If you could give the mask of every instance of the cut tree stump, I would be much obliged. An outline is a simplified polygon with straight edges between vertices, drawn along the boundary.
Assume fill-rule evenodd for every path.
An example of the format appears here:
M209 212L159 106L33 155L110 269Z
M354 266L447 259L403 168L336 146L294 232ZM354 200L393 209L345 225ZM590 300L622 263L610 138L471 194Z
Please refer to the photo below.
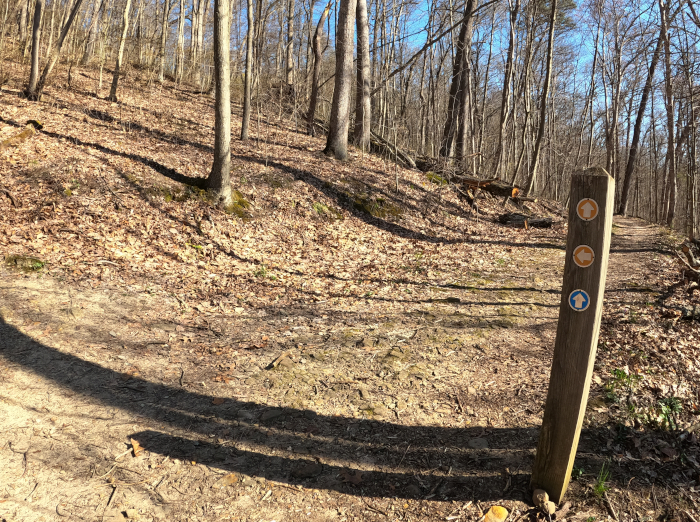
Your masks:
M549 217L538 217L528 216L524 214L516 213L507 213L499 215L498 219L500 223L513 226L519 228L527 228L531 227L538 228L550 228L553 223L553 219Z

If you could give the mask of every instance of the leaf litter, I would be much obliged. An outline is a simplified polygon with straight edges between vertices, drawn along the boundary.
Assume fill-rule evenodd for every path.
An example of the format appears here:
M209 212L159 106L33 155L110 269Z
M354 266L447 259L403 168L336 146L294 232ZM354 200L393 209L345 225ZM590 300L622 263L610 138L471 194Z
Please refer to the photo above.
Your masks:
M534 519L527 487L546 393L564 260L565 212L551 202L528 204L531 213L555 218L552 230L514 230L497 223L503 202L481 196L478 215L445 186L377 157L353 152L344 164L322 156L323 141L298 133L293 119L262 116L249 143L233 140L233 182L240 211L229 214L212 209L200 187L212 161L213 124L212 99L126 79L121 104L86 95L93 79L72 90L49 89L42 105L12 97L0 110L3 137L36 118L44 127L24 141L0 151L0 198L0 248L5 259L30 258L31 271L3 263L1 276L3 335L0 370L3 393L0 453L7 465L0 473L2 516L31 521L47 510L84 518L104 506L155 520L285 519L384 520L388 513L407 520L477 519L492 505ZM609 507L592 493L602 466L611 471L607 498L620 516L640 518L696 511L698 476L698 326L685 311L694 304L680 287L669 292L678 277L677 264L666 248L675 238L638 220L617 219L598 358L569 500L571 512L605 518ZM115 463L128 442L131 461ZM234 106L234 137L240 124L240 107ZM111 495L98 486L115 484L121 485Z

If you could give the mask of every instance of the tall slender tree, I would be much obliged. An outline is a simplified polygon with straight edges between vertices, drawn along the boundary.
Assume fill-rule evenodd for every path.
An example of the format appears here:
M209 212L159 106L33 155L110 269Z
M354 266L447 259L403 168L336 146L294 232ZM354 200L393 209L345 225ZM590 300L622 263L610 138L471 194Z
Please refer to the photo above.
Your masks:
M558 0L551 0L551 12L549 22L549 28L546 61L546 69L544 83L542 90L540 104L540 115L538 124L538 128L529 176L525 186L525 195L529 194L534 188L539 165L542 144L546 127L546 116L547 112L549 91L551 83L555 28Z
M44 0L36 0L34 13L32 33L32 48L30 72L30 77L28 86L25 92L26 96L30 98L35 98L39 73L39 61L41 30L41 21L44 3Z
M131 0L126 0L123 13L122 24L122 28L112 81L110 92L108 99L113 102L117 102L117 93L119 78L121 70L124 50L129 26L129 16L131 5Z
M345 160L348 154L347 149L350 118L350 104L353 80L353 58L355 17L357 0L340 0L339 14L336 26L336 63L334 91L331 108L329 133L324 153L340 160Z
M219 206L228 207L232 203L231 180L230 176L231 160L230 136L231 132L230 77L230 0L215 0L214 23L214 55L215 97L215 129L214 162L206 184L207 188L213 199Z
M354 134L354 144L363 151L368 151L370 146L371 132L371 76L369 30L367 0L357 0L356 24L357 28L357 72L356 95L356 108Z

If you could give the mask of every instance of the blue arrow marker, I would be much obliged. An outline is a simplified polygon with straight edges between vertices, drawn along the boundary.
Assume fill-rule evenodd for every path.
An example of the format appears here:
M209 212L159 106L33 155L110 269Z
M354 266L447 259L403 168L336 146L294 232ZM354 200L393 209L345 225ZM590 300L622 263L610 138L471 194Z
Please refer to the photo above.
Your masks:
M587 309L590 303L590 299L588 295L585 291L581 290L574 290L569 297L569 303L572 309L576 311L583 311Z

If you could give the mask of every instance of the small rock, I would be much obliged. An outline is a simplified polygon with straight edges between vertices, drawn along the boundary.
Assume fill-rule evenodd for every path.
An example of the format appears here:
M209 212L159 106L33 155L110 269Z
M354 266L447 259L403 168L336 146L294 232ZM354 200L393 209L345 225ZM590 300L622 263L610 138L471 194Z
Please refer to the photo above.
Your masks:
M383 417L389 414L391 412L388 408L381 404L377 404L372 406L372 409L375 415Z
M468 394L471 395L476 395L476 389L473 387L469 386L467 389Z
M263 413L260 417L261 421L268 421L274 419L283 415L283 411L279 409L271 409L264 412Z
M549 497L547 492L542 489L536 489L533 493L532 499L535 506L541 509L544 509L549 501Z
M469 440L467 444L469 448L474 449L480 450L481 449L488 449L488 443L487 439L483 438L473 438Z
M509 513L507 509L501 506L492 506L486 514L483 522L504 522L507 518Z
M284 357L279 363L279 367L280 366L287 368L291 368L294 366L294 362L288 357Z
M110 330L109 335L113 337L117 337L117 334L115 332L111 331Z
M321 474L323 470L323 465L319 463L313 462L303 462L294 467L290 473L291 478L306 479L315 477Z
M139 518L139 514L138 510L134 509L128 509L125 511L126 517L127 518L133 520L135 520Z
M546 511L549 515L553 515L556 511L556 505L554 502L550 501L546 503Z

